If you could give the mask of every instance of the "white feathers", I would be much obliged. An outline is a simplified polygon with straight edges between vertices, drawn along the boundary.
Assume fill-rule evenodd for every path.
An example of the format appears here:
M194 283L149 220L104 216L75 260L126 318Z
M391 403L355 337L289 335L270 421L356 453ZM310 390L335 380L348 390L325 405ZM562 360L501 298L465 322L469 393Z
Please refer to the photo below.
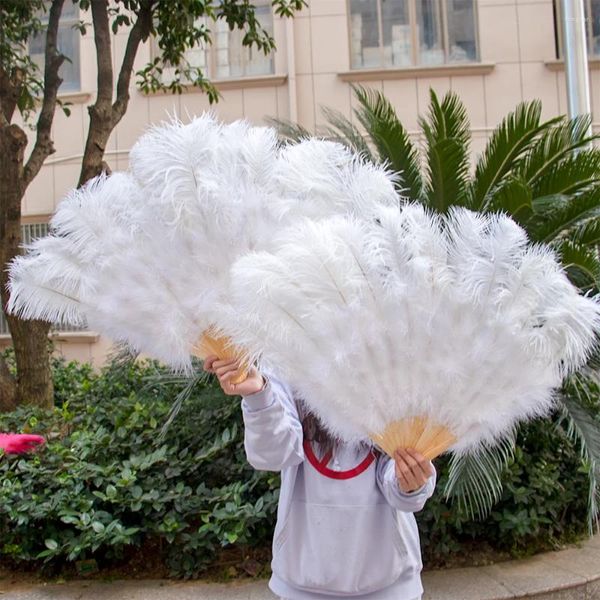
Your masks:
M232 267L232 297L238 319L225 325L224 331L272 366L293 385L334 434L351 441L383 431L389 423L412 417L424 417L449 429L458 440L453 449L459 451L506 434L518 420L544 413L552 404L552 395L565 373L580 366L586 359L600 322L600 306L595 300L579 296L548 249L528 245L524 231L508 217L480 215L459 208L443 220L427 214L419 205L407 205L400 209L380 208L377 221L338 218L303 225L272 253L247 255Z
M153 128L138 141L131 153L131 172L99 178L67 196L52 221L53 235L33 243L28 254L12 263L10 310L27 318L81 322L179 369L191 369L190 352L205 331L227 335L253 359L259 359L288 381L336 435L351 441L382 432L390 423L421 417L448 429L457 440L453 450L461 451L503 435L519 420L545 412L551 405L553 392L564 376L585 362L600 324L599 302L579 295L546 247L530 245L523 230L508 217L483 215L456 208L447 218L431 216L420 205L400 205L392 176L383 168L367 164L339 144L314 139L279 148L274 130L239 121L225 126L206 114L185 125L176 121Z
M373 167L355 158L339 144L309 140L293 149L279 148L275 130L238 121L225 126L206 113L187 125L175 120L151 129L131 149L131 172L99 177L79 190L74 190L60 205L52 221L53 236L35 243L28 256L18 258L11 267L12 291L10 309L26 317L80 322L86 319L90 327L180 369L191 369L191 351L200 337L224 314L231 314L227 303L231 263L250 251L272 248L285 228L308 215L316 219L341 213L367 212L384 198L387 203L396 202L391 180L383 168ZM284 189L279 176L292 155L301 152L306 144L314 155L310 175L320 184L319 192L299 191L294 187L308 178L298 169L287 181L293 187Z

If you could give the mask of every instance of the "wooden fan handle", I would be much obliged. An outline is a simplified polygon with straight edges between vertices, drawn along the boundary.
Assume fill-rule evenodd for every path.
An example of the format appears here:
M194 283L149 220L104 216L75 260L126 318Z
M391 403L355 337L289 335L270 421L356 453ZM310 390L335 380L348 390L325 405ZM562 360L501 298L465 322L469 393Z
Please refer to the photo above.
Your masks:
M191 352L195 357L204 358L211 355L217 356L220 360L235 359L239 359L242 353L238 349L233 346L228 338L220 337L212 335L210 331L205 331L201 336L197 343L192 347ZM249 368L248 364L242 363L240 373L236 378L232 379L232 383L236 385L246 380L248 376Z

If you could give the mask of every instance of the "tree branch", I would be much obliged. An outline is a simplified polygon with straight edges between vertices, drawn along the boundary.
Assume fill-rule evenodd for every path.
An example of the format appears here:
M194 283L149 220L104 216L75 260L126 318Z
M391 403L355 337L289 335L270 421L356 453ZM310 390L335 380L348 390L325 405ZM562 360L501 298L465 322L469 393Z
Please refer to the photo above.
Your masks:
M152 11L153 1L148 1L140 10L138 14L137 19L129 34L125 52L119 73L117 85L117 94L116 99L113 105L113 127L117 124L126 112L129 99L129 87L135 59L140 43L146 40L150 32L152 24Z
M7 72L0 66L0 125L7 126L11 122L23 85L23 73L20 69L16 69L11 80Z
M96 48L97 66L97 97L95 105L96 107L105 109L112 104L113 88L113 75L112 62L111 39L108 12L108 0L91 0L91 6L94 31L94 40Z
M57 43L59 22L62 12L64 0L52 0L49 15L48 29L46 35L44 81L44 85L42 105L36 128L36 141L32 152L24 170L24 189L28 186L40 170L45 159L55 151L51 137L52 124L55 112L58 90L62 81L58 74L59 69L65 57L58 52Z

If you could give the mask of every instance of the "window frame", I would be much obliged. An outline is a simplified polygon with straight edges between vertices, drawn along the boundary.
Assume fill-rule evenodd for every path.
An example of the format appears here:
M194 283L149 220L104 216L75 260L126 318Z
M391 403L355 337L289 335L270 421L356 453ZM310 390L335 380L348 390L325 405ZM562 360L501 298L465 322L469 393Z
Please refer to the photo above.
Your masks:
M563 43L563 22L562 3L558 0L553 0L554 21L555 29L555 58L560 61L564 60ZM592 52L593 22L591 17L592 13L592 0L584 0L584 6L588 12L584 17L586 22L586 46L588 54L588 60L600 60L600 52L596 53Z
M218 71L217 58L217 53L219 49L216 45L216 36L218 32L215 25L211 31L211 35L212 43L203 48L196 46L194 50L203 50L205 54L205 67L203 67L203 73L210 82L217 84L241 80L253 80L259 78L271 78L276 76L275 54L273 50L269 55L271 67L269 72L265 73L245 73L241 75L225 76L216 76ZM256 0L258 5L270 8L271 22L271 35L274 35L275 29L275 16L272 5L270 0ZM159 49L157 41L154 36L151 41L151 59L157 58ZM249 63L245 55L241 62L245 71ZM190 86L192 82L186 81L181 81L182 86ZM243 36L244 30L235 29L234 31ZM250 47L241 45L242 49L250 50ZM228 34L234 33L228 30ZM162 82L168 85L168 81ZM258 50L254 45L253 49ZM212 24L216 25L215 20ZM174 69L174 66L168 67Z
M78 42L78 82L76 87L66 86L68 87L62 87L68 81L63 81L58 91L59 96L82 93L82 80L81 73L82 69L81 52L81 34L74 26L80 22L80 8L78 4L73 4L74 15L65 17L63 12L60 17L57 34L59 34L61 29L69 29L76 33ZM46 10L40 17L40 21L45 32L49 18L49 3L47 3ZM31 51L30 40L28 42L28 49L33 60L34 55ZM43 51L41 55L45 62L45 54ZM65 58L65 62L73 59ZM43 78L43 68L40 70ZM35 54L40 55L40 53Z
M435 64L426 64L419 62L420 48L419 26L417 20L417 0L406 0L408 4L408 16L410 29L411 49L410 55L411 65L386 65L384 61L383 27L382 8L382 0L376 0L377 7L378 32L380 55L380 65L373 67L366 66L357 67L353 66L352 61L353 50L352 45L352 21L351 0L346 0L346 4L348 44L348 63L351 72L378 70L410 70L431 68L440 69L438 68L477 65L481 63L480 51L479 8L477 0L473 0L474 32L475 50L476 56L474 60L459 62L448 61L449 54L448 7L448 0L437 0L441 7L441 17L440 21L442 44L445 59L443 63Z

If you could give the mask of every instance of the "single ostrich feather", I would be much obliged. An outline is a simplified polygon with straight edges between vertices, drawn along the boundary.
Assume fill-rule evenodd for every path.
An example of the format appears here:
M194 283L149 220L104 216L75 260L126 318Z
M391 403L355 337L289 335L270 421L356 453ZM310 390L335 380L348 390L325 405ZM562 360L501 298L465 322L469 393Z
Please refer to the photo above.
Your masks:
M251 356L289 382L334 435L349 442L371 438L390 454L399 446L414 447L430 459L449 448L459 453L506 435L518 421L545 413L552 405L553 393L565 375L585 363L600 323L600 307L597 300L579 295L548 248L529 244L525 233L510 217L482 215L458 208L446 218L430 215L420 206L407 204L400 209L379 208L376 219L336 218L299 225L275 251L254 253L237 260L232 269L232 302L239 319L220 324L222 332L247 349Z

